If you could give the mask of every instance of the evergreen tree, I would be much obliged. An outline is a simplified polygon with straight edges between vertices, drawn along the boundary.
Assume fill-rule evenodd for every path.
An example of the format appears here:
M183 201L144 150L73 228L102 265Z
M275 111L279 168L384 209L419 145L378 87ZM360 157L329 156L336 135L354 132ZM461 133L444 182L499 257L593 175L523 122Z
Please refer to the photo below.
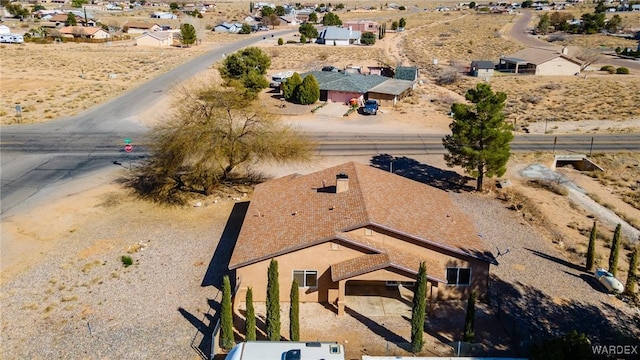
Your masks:
M284 41L283 38L278 38L278 45L280 46L284 45Z
M289 335L290 341L299 341L300 339L299 311L299 286L295 278L292 282L290 293L290 311L289 318L290 322Z
M475 319L475 311L476 293L472 292L468 300L464 329L463 334L463 342L473 342L474 337Z
M407 27L406 26L406 19L404 18L400 18L399 22L398 23L398 27L403 28Z
M374 33L368 32L364 32L361 36L361 44L366 45L374 45L376 40L376 36Z
M298 102L294 97L296 93L298 86L303 82L301 77L296 71L292 76L286 79L282 86L283 92L283 96L287 101Z
M72 13L68 13L67 15L66 24L69 26L76 26L77 24L77 20L76 15Z
M252 287L248 287L246 295L246 310L245 333L245 341L256 341L256 320L255 311L253 303Z
M637 281L637 277L636 273L638 265L638 259L639 245L636 245L633 250L629 264L628 274L627 275L627 279L625 287L624 294L631 296L635 296L635 286Z
M586 267L587 271L592 271L594 267L595 263L595 246L597 235L597 226L595 221L594 220L590 236L587 253L586 256Z
M621 224L618 224L614 232L610 253L609 260L609 272L614 276L616 276L618 263L619 251L621 239L620 235L621 231Z
M320 95L320 91L318 82L313 75L307 75L302 81L295 92L294 96L300 104L306 105L315 103L319 99Z
M541 17L537 26L536 27L537 32L543 34L547 34L549 31L551 25L550 16L546 13L541 16Z
M323 18L322 23L324 26L341 26L342 22L339 17L335 14L331 12L325 14Z
M318 19L318 17L316 13L315 12L311 12L313 13L309 14L308 21L311 23L317 23Z
M443 156L449 168L457 165L462 166L466 172L477 178L477 191L482 191L484 177L502 176L505 172L507 162L510 156L510 143L513 139L512 126L505 122L505 117L503 111L506 99L506 94L502 92L493 93L489 84L479 83L475 89L468 89L465 98L473 104L454 103L451 108L454 120L449 126L452 132L443 139L443 144L449 153Z
M426 295L427 277L426 266L424 262L422 262L419 267L414 290L411 324L411 338L412 352L417 353L422 350L424 343L423 335L424 329L426 306Z
M281 330L280 315L279 290L278 276L278 264L276 260L272 259L269 265L266 304L266 326L267 338L271 341L280 341L281 337L280 328Z
M221 344L222 348L227 349L231 349L235 345L233 327L233 320L231 296L231 289L229 277L226 274L223 278L223 289L221 309Z
M182 44L189 46L195 43L197 38L195 28L190 24L186 23L181 25L180 29L181 41Z
M306 24L302 24L299 28L299 33L309 39L317 38L318 36L318 32L316 28L310 23L304 23Z

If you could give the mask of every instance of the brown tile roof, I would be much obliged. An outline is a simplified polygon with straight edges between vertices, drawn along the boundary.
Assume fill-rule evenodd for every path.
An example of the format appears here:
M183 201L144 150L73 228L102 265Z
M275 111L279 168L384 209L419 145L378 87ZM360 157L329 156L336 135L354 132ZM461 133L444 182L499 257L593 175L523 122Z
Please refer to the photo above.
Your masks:
M360 238L349 238L346 232L367 225L371 225L427 243L457 253L472 256L486 261L495 262L478 236L472 223L453 203L446 192L400 176L362 164L351 162L306 175L295 174L265 182L256 187L228 268L233 269L333 239L342 239L380 253L384 251ZM336 176L339 172L348 175L349 190L335 194Z
M421 258L414 254L392 250L385 250L385 253L375 254L368 254L331 265L331 275L334 282L389 267L396 268L416 275L421 261L425 262L427 269L427 277L431 280L445 283L447 282L436 275L429 274L429 269L439 269L438 264L428 259Z
M98 27L93 27L73 26L67 26L60 29L59 30L60 33L65 34L85 35L88 36L93 35L98 32L100 31L104 31L102 28Z

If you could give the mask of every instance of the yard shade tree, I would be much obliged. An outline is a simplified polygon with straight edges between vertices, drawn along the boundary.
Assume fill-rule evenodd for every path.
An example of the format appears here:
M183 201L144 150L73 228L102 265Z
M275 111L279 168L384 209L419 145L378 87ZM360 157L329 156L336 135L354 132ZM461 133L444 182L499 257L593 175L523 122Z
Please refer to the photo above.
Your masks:
M259 91L269 86L269 84L265 76L266 73L271 64L271 60L269 56L260 49L256 47L248 47L233 54L226 57L219 69L221 76L226 81L226 85L239 87L240 86L247 90L249 97L253 96L254 98Z
M195 43L197 38L196 33L196 31L193 25L186 23L181 25L180 29L181 43L185 45L189 46Z
M302 84L302 78L296 71L292 76L286 79L284 83L282 84L283 96L287 101L295 101L294 95L299 85Z
M221 347L225 349L231 349L235 345L234 343L233 320L231 294L231 287L230 283L229 276L225 275L223 278L223 285L221 309Z
M419 267L415 285L412 309L411 328L411 341L412 351L414 354L419 352L423 349L424 341L423 337L426 309L426 297L427 275L426 266L424 262L422 262Z
M318 21L318 17L316 13L315 12L311 12L308 17L308 21L311 23L317 23Z
M246 306L245 325L245 341L256 341L256 322L255 309L253 303L252 287L248 287L245 302Z
M305 105L312 104L319 100L320 94L320 90L319 85L317 81L313 75L307 75L302 81L302 83L298 86L294 92L294 97L300 104Z
M184 89L177 99L171 118L152 129L149 135L151 155L132 175L130 184L142 198L167 203L184 204L184 193L210 195L218 188L257 180L250 166L262 160L274 160L280 162L309 160L313 145L308 138L283 124L261 104L245 99L243 91L236 88L216 88L209 85L191 89Z
M503 111L506 99L506 94L502 92L493 93L489 84L479 83L475 89L469 89L464 97L473 104L454 103L451 108L454 120L449 126L452 132L443 139L443 144L449 153L444 155L444 159L449 167L462 166L465 172L477 178L476 191L482 191L484 177L502 176L505 172L507 162L510 156L510 143L513 139L512 126L505 122L505 117Z
M275 13L279 16L284 16L286 13L285 8L281 5L277 5L275 9Z
M595 263L595 244L597 236L597 226L594 220L590 235L590 236L586 258L586 267L587 271L592 271L594 267Z
M314 39L318 37L318 30L310 23L304 23L306 24L302 24L299 28L299 33L304 36L308 39Z
M548 33L551 26L551 24L550 17L548 13L546 13L541 16L537 26L536 27L536 31L541 34L546 34Z
M261 9L261 15L263 18L268 17L273 14L275 14L275 9L269 6L263 6Z
M276 260L272 259L269 266L268 271L267 296L266 299L266 328L267 338L271 341L280 341L281 337L280 328L281 330L280 314L278 272L278 264Z
M289 330L289 335L290 341L299 341L300 339L299 309L299 286L295 278L292 282L290 293L290 297Z
M618 259L619 255L619 251L621 239L621 224L618 224L615 229L611 246L609 260L609 272L614 276L616 276L617 272Z
M324 26L341 26L342 22L340 18L335 14L331 12L329 12L325 14L323 18L322 23Z
M245 23L243 23L240 32L239 30L239 34L250 34L251 32L251 26L249 24Z
M476 294L474 290L469 297L467 307L464 326L463 335L463 342L473 342L475 333L475 312Z
M368 32L364 32L361 36L361 43L365 45L374 45L376 40L376 36L374 33Z
M77 20L76 15L72 13L68 13L67 15L66 24L69 26L76 26L77 24Z
M627 276L627 280L625 285L624 294L631 296L635 296L635 287L637 280L637 275L636 275L638 264L638 254L640 246L636 244L633 249L629 263L629 267ZM640 241L640 237L638 240Z

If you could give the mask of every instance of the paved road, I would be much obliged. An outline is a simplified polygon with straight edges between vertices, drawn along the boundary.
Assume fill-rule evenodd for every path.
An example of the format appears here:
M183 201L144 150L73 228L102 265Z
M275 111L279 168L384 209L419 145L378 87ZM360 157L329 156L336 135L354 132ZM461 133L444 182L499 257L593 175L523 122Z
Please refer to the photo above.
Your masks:
M510 37L528 47L539 47L556 48L560 51L562 47L539 39L535 36L531 35L534 26L529 24L533 16L535 11L531 10L523 10L522 14L512 28L510 33ZM634 60L628 60L608 55L603 55L604 57L601 62L617 66L626 67L630 69L640 70L640 61Z
M132 138L135 143L148 129L136 120L136 116L156 103L162 94L185 80L195 76L228 54L263 40L262 36L248 37L235 43L223 45L180 66L112 100L97 106L73 117L40 124L3 126L0 135L0 178L1 182L0 197L0 214L4 215L10 209L47 187L85 172L112 166L113 157L108 152L121 147L125 138ZM296 30L269 32L263 36L278 37Z

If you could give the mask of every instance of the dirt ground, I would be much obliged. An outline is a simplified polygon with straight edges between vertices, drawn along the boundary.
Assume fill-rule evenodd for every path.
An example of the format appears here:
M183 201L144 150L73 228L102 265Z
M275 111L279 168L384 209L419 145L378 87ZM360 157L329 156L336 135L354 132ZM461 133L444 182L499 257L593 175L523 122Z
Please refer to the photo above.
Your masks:
M114 182L120 173L105 172L70 184L64 184L42 195L38 206L23 207L2 220L2 263L0 300L5 303L16 294L7 291L6 285L29 273L39 264L58 256L63 259L48 277L65 278L94 259L107 258L111 260L136 243L122 237L122 223L138 224L140 233L156 233L161 224L167 224L167 218L179 219L183 237L188 237L191 231L209 231L203 224L223 228L234 202L231 195L215 204L212 199L204 199L206 206L171 209L140 202ZM138 49L129 44L96 45L74 44L0 46L1 79L0 120L3 126L14 126L16 104L23 107L23 122L41 122L71 115L119 94L136 85L232 38L228 36L208 39L200 45L189 49ZM639 75L624 76L606 75L594 71L586 78L541 78L497 77L491 82L495 89L507 91L510 97L510 117L516 124L526 124L532 132L542 132L540 119L547 117L548 126L554 133L640 131L640 115L637 111ZM500 39L496 34L508 28L512 18L506 17L496 23L469 15L427 13L410 17L406 34L391 34L371 48L329 48L312 45L286 45L280 48L269 40L260 45L273 57L272 72L287 70L306 70L327 64L336 66L389 64L426 64L436 57L447 63L454 60L435 39L451 39L472 30L489 40ZM457 86L445 88L433 84L431 75L427 73L411 98L394 108L385 108L373 119L353 114L347 117L338 116L342 111L338 106L311 116L308 108L291 105L281 110L277 97L265 92L261 99L276 112L280 111L291 124L318 131L328 128L352 131L367 123L375 131L392 131L445 133L450 119L447 114L452 102L461 101L463 92L476 81L467 78ZM531 184L519 175L518 170L530 163L550 164L550 154L514 155L505 176L514 182L513 190L528 200L522 216L556 249L569 261L578 265L583 262L589 231L594 220L593 215L577 206L563 196ZM640 156L636 154L596 154L595 159L606 168L603 174L588 175L569 168L560 170L605 207L613 209L636 226L640 216L637 181L640 177ZM26 330L29 320L55 317L70 301L47 293L60 285L27 290L23 309ZM312 164L264 168L273 177L296 172L306 173L355 159L350 157L316 159ZM368 342L366 333L354 330L357 324L342 328L319 327L356 349L355 356ZM599 264L606 263L613 227L601 226L598 249ZM187 260L187 276L200 280L205 272L203 265L212 255L199 253L199 259ZM345 18L365 16L391 21L399 17L397 12L353 12L343 14ZM488 48L459 39L459 45L473 48L461 60L489 56ZM212 294L201 291L187 307L194 313L203 314L206 301ZM627 244L621 254L620 271L624 282L631 246ZM423 162L445 169L442 156L420 158ZM156 108L141 116L140 122L151 124L157 112L168 110ZM126 280L131 289L143 285L144 277L129 276ZM110 223L121 230L114 232L104 225L100 234L90 235L95 225ZM51 332L68 332L65 325L47 322ZM34 305L44 298L58 308L50 313L47 306ZM501 42L497 52L517 49L517 45ZM539 90L541 99L529 99L525 95ZM224 14L215 14L208 18L209 22L222 18ZM82 313L84 308L79 305L67 311ZM186 338L195 330L187 323ZM94 300L92 295L85 294L87 304ZM92 303L92 309L110 309ZM156 271L167 272L164 263ZM316 338L318 333L309 332L309 338ZM414 52L417 47L429 54ZM309 319L317 309L311 307ZM378 354L389 351L381 347Z

